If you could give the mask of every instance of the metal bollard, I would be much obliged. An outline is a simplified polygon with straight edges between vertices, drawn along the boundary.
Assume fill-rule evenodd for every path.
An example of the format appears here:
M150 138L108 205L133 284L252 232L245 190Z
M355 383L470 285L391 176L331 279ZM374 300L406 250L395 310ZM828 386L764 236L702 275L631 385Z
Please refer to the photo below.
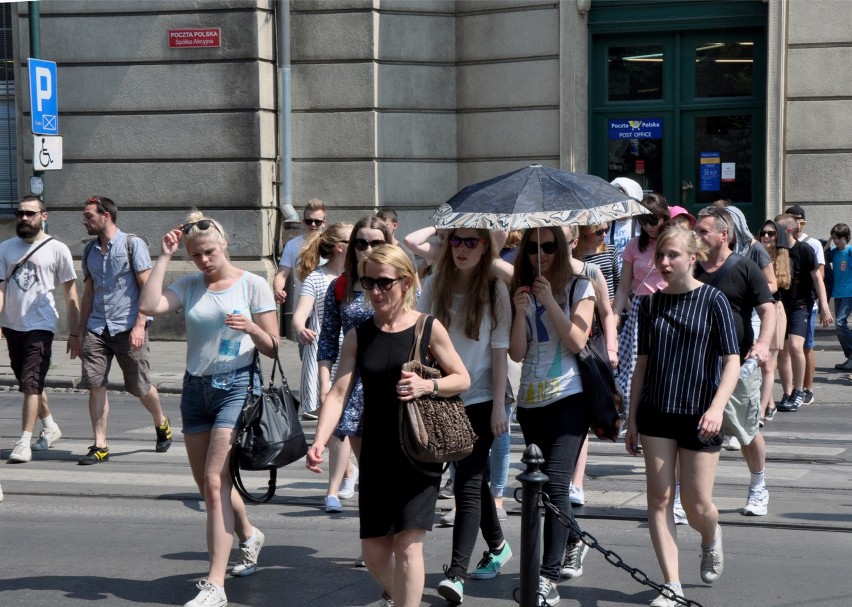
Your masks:
M539 469L545 462L541 449L534 444L529 444L525 450L521 460L526 466L526 470L516 477L522 484L522 515L520 558L520 578L519 601L520 607L536 607L541 559L541 516L539 504L542 487L550 479Z

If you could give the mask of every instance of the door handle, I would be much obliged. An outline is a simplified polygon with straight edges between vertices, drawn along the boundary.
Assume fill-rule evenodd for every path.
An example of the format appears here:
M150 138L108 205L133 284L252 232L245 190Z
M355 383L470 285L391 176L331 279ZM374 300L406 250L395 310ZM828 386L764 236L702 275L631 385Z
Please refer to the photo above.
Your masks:
M687 199L688 191L694 189L694 186L692 182L687 181L683 180L681 184L681 203L684 207L687 203Z

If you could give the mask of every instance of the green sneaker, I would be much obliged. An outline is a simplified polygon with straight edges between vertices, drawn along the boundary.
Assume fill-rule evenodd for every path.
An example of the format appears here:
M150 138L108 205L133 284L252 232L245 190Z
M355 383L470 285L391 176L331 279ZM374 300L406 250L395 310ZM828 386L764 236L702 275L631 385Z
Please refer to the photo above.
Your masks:
M447 578L439 583L437 590L438 594L447 600L450 604L457 604L462 603L464 598L463 587L464 584L462 579L456 576L447 576Z
M483 557L477 566L475 570L470 573L470 579L490 579L496 577L503 565L510 560L512 556L512 552L507 542L504 542L503 548L498 552L491 551L483 553Z
M109 460L109 447L100 448L95 445L89 447L88 455L81 457L78 461L78 465L91 465L107 461Z

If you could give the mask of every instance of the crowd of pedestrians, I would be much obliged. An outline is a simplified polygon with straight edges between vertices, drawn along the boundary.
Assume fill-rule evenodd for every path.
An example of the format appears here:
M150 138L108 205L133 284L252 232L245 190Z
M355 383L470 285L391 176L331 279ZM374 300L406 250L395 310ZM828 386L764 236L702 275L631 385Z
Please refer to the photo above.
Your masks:
M546 227L511 234L475 229L418 229L397 241L398 215L390 208L352 223L327 223L325 203L312 199L303 210L303 234L287 242L272 285L229 261L227 231L219 222L196 211L162 237L161 253L154 265L143 240L118 228L118 206L107 197L95 196L83 203L83 226L93 238L81 256L83 291L79 301L70 249L44 232L47 210L39 197L24 197L17 210L16 236L0 244L0 325L24 402L21 437L14 442L8 461L23 464L62 438L43 391L58 321L53 291L61 287L68 316L68 355L79 359L95 439L79 465L109 462L107 380L113 358L119 362L126 388L151 413L158 453L170 449L172 426L149 379L148 328L154 317L184 310L188 354L180 403L182 431L192 474L205 501L209 569L188 607L226 607L225 578L235 535L239 544L231 576L253 575L266 537L252 524L228 474L228 457L246 390L260 388L252 371L257 354L276 357L279 337L277 306L294 297L292 321L302 363L300 388L302 416L319 421L305 464L319 474L327 458L328 484L323 509L337 514L357 492L363 564L376 580L384 607L419 606L425 585L424 542L433 525L439 493L454 498L452 548L436 591L452 605L463 602L466 581L494 578L513 554L501 524L508 469L510 418L519 422L524 441L542 449L548 498L574 524L566 527L550 509L545 512L538 605L558 604L560 580L582 577L585 546L572 511L583 504L589 428L577 358L591 334L602 334L625 405L622 436L628 453L644 457L650 538L666 585L652 607L675 605L683 590L678 564L677 524L688 524L701 534L700 579L713 584L724 569L723 533L712 493L721 449L740 449L751 475L743 515L765 516L769 507L765 441L760 429L777 411L792 412L815 401L813 343L815 325L835 323L844 358L835 368L852 372L852 250L848 225L836 223L825 244L804 234L806 211L797 205L763 223L755 238L740 210L722 200L693 214L623 177L612 184L643 203L649 214L601 225ZM427 395L460 396L477 437L472 454L454 465L450 481L442 489L440 467L413 463L402 453L398 438L398 403ZM420 326L444 377L432 381L402 370ZM222 330L240 334L235 375L224 388L212 378ZM164 285L169 261L183 246L199 271ZM474 544L481 533L488 550L472 565ZM777 368L784 397L776 404L771 396ZM835 299L836 322L828 306Z

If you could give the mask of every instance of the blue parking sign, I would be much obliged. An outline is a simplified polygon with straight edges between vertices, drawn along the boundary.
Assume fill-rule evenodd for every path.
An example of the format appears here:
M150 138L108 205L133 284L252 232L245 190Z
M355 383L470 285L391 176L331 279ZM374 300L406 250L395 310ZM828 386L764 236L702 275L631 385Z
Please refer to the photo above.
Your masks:
M33 134L58 135L57 71L55 62L29 58L28 62L30 86L31 114L31 129Z

